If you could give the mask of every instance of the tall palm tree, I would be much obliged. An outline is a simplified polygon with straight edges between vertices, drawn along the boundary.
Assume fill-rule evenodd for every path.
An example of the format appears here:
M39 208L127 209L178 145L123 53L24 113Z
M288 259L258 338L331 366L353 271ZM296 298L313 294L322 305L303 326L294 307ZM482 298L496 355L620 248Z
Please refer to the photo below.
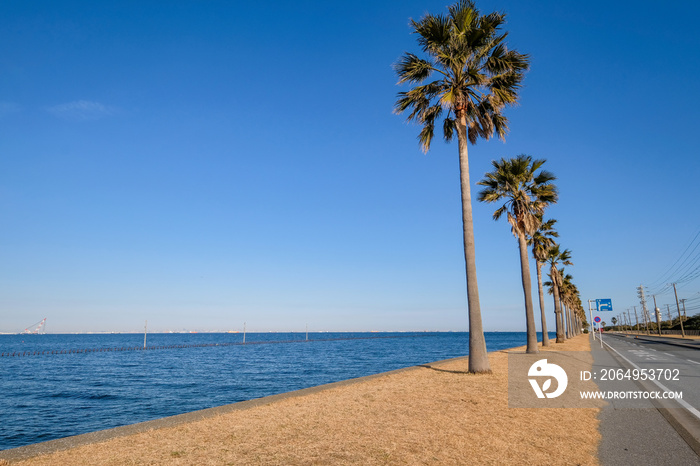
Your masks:
M503 140L508 129L507 119L502 113L505 108L516 103L522 79L529 66L529 57L507 47L505 40L508 35L500 30L505 21L505 14L495 12L483 16L471 0L461 0L448 8L448 15L426 15L419 21L410 20L413 30L418 36L418 42L427 58L421 58L411 53L405 53L394 66L399 79L398 84L408 83L417 85L413 89L399 93L395 108L396 114L409 110L408 120L423 125L418 138L422 149L427 153L433 139L435 123L441 119L444 137L449 143L457 133L459 156L462 208L463 232L469 323L469 373L490 372L483 331L476 274L475 253L468 158L468 142L475 144L479 138L490 139L495 133ZM424 84L432 76L438 78Z
M556 177L546 170L539 170L546 160L533 160L531 156L520 155L508 160L492 161L494 171L488 173L477 184L485 187L478 195L478 201L491 203L505 201L492 215L496 221L505 213L514 235L518 241L520 253L521 274L525 303L527 338L527 353L538 353L537 339L531 291L531 282L527 246L528 240L538 228L545 208L557 201L557 188L552 182Z
M561 330L563 326L562 323L563 319L561 315L563 306L560 298L561 296L560 289L558 285L555 291L555 280L551 271L547 275L550 279L542 284L548 288L548 294L552 295L554 300L555 314L555 322L556 342L559 343L566 341L565 333Z
M581 317L585 314L580 297L580 293L575 285L572 282L571 289L571 310L572 308L574 326L573 331L575 336L581 334L583 320Z
M573 277L567 274L568 282L568 287L567 292L569 309L571 313L571 333L574 337L581 333L581 326L579 317L580 315L581 301L581 297L577 287L573 282Z
M542 267L546 261L548 249L556 244L553 239L559 236L554 229L554 225L557 221L556 218L541 222L538 229L532 236L530 240L533 256L536 261L536 266L538 286L539 300L541 313L542 335L542 346L549 346L549 339L546 321L543 287L542 276Z
M563 305L563 313L565 317L565 332L566 338L571 338L575 336L574 331L574 325L573 321L574 319L573 308L578 291L572 281L573 279L572 275L564 273L564 267L559 270L559 277L561 277L560 286L560 299Z
M580 294L575 284L570 283L569 296L569 307L571 311L572 323L572 335L575 336L580 335L579 305L580 303Z
M560 293L559 289L562 282L562 278L558 269L558 265L574 265L570 262L571 254L568 249L561 251L559 245L555 245L548 250L547 257L547 262L550 266L550 272L549 274L551 282L552 293L554 300L556 323L556 343L564 342L566 339L563 326L563 318L560 299Z

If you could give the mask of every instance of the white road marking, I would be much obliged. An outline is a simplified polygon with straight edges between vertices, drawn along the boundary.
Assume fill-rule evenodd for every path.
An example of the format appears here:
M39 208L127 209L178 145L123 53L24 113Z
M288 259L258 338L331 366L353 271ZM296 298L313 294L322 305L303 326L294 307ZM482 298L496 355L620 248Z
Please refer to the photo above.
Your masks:
M700 420L700 412L692 406L683 400L675 398L674 400L678 403L685 408L696 417ZM641 368L633 362L628 359L613 348L605 342L602 343L613 351L630 364L636 369L641 370ZM667 392L671 391L666 387L662 384L655 380L649 380L653 383L659 387L663 390Z

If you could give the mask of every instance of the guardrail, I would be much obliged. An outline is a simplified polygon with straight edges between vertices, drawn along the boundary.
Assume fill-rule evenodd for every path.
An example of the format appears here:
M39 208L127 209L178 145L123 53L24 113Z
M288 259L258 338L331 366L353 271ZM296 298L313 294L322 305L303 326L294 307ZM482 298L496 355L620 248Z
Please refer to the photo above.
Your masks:
M667 330L662 329L662 335L666 334L671 335L682 335L682 334L681 330L673 330L665 329ZM700 330L685 330L685 334L691 336L700 336Z

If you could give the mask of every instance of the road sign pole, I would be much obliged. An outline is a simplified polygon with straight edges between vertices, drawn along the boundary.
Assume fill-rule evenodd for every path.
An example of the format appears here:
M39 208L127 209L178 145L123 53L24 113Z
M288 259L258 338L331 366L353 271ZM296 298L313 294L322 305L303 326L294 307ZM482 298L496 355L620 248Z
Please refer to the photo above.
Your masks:
M613 311L612 300L608 298L604 299L595 299L596 307L596 312L606 311L611 312ZM599 325L599 336L601 343L601 347L603 347L602 334L602 319L598 316L595 318L599 320L597 322Z
M592 300L588 300L589 304L589 315L591 328L592 332L591 331L594 340L594 342L596 338L595 335L595 327L592 316Z
M594 320L595 324L598 324L599 331L599 335L601 346L601 348L603 348L602 333L602 320L600 316L596 316ZM594 331L595 333L595 329L594 327Z

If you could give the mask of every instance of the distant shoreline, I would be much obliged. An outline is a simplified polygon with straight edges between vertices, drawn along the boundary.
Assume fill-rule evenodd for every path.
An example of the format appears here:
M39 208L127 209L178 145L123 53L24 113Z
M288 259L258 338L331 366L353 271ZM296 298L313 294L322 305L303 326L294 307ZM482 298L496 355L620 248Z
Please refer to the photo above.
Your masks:
M49 332L36 334L16 332L15 333L5 332L0 332L0 335L22 335L26 336L37 335L143 335L145 332L131 331L92 331L88 332ZM328 333L351 334L366 333L370 334L383 333L461 333L468 334L468 331L458 330L407 330L385 331L345 331L326 330L322 331L309 331L308 334L323 334ZM156 331L147 333L150 335L187 334L242 334L245 332L239 331ZM305 331L249 331L245 333L251 335L258 334L305 334ZM521 331L499 331L486 331L483 333L497 333L524 334L527 332ZM547 332L553 335L555 332ZM542 333L537 331L538 335Z

